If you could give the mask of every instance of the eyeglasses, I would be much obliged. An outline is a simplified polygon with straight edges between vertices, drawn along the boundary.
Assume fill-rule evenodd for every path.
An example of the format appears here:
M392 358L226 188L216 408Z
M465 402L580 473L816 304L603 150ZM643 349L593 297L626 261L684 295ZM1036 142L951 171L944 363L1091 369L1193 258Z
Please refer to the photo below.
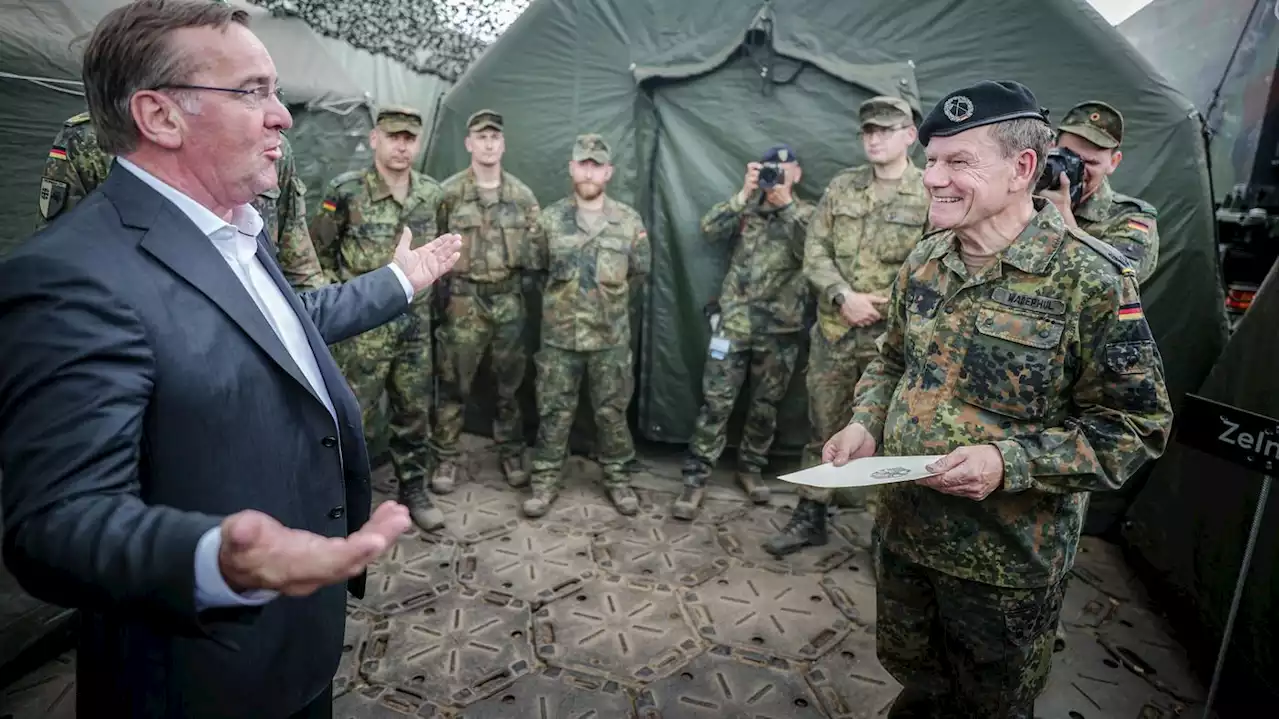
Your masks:
M180 90L199 90L220 92L236 94L249 99L255 106L264 103L272 97L281 101L282 88L278 86L261 85L247 89L184 84L171 84L151 88L156 91L169 89Z

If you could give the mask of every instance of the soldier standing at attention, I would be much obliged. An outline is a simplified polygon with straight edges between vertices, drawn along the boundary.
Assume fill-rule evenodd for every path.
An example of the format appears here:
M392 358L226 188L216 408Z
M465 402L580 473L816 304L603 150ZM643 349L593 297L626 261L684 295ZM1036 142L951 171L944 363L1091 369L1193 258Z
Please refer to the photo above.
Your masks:
M342 283L386 264L392 258L403 231L411 230L415 245L437 237L437 217L443 194L439 184L411 167L422 146L423 121L419 111L404 106L379 109L369 140L374 156L373 167L341 174L327 185L320 211L312 222L311 231L322 265L334 280ZM431 457L428 443L432 376L430 322L431 293L421 293L402 316L384 325L334 345L331 351L362 407L365 428L370 427L384 389L389 397L389 448L398 484L398 501L409 508L412 520L426 532L444 526L443 513L433 504L425 488Z
M502 115L486 108L468 118L465 145L472 158L470 167L442 182L444 199L440 215L440 231L463 236L462 255L446 280L449 299L436 340L440 342L442 393L432 439L438 465L432 480L432 490L445 494L454 488L460 463L459 438L463 429L465 405L485 350L491 351L491 365L497 396L493 435L506 481L514 488L529 484L524 464L525 441L518 395L528 364L524 335L527 315L521 283L531 244L537 242L539 206L532 190L500 165L505 148Z
M943 455L925 480L884 485L875 528L880 537L877 573L877 650L879 661L903 686L889 717L951 716L990 719L1028 719L1050 672L1054 628L1061 612L1064 580L1075 558L1088 492L1118 489L1144 463L1162 455L1173 419L1160 355L1142 311L1135 271L1117 250L1067 223L1053 203L1032 194L1054 135L1032 92L1018 83L985 81L946 95L927 116L918 132L928 154L924 183L931 196L929 224L941 230L924 237L893 281L878 355L858 382L852 421L824 446L823 459L838 465L879 452L885 456Z
M770 492L761 475L776 431L777 407L789 386L801 348L805 306L810 293L802 271L805 233L814 203L794 197L792 188L801 180L800 160L788 145L779 145L767 151L759 162L749 163L742 188L731 198L714 206L701 220L701 229L708 242L732 242L731 261L718 298L720 323L715 329L703 376L703 400L683 471L685 488L671 509L674 517L690 520L696 516L703 498L705 483L726 445L728 422L740 389L749 374L751 387L750 407L742 433L737 481L755 503L768 502ZM765 166L782 170L782 181L762 190L759 185L760 171Z
M1146 284L1158 262L1159 242L1156 224L1157 209L1145 201L1115 192L1111 187L1109 177L1118 167L1122 158L1120 147L1123 135L1123 117L1118 110L1101 101L1088 101L1070 109L1058 127L1057 146L1074 151L1084 161L1084 186L1079 203L1073 207L1065 177L1061 177L1059 189L1040 193L1055 204L1069 227L1077 227L1114 247L1134 265L1139 284Z
M541 215L542 235L535 252L535 268L548 273L543 291L541 347L535 359L540 420L532 464L533 497L523 503L523 513L530 517L544 516L558 495L562 468L584 376L587 380L597 432L596 452L609 498L622 515L636 515L640 503L630 486L626 466L634 457L634 447L626 414L634 387L630 316L631 298L650 271L651 251L643 221L634 209L605 195L605 188L613 172L609 146L599 134L585 134L576 139L569 168L574 194L546 208Z
M267 238L276 253L276 260L287 281L297 290L317 289L327 284L308 232L305 207L305 186L296 175L292 151L286 137L281 133L281 156L275 163L278 179L277 187L258 195L252 205L262 217ZM54 140L47 159L40 186L38 230L77 204L106 178L113 159L99 148L90 116L85 112L68 119Z
M876 340L885 329L882 311L896 272L923 234L929 205L918 170L907 155L917 136L910 104L899 98L877 95L858 107L862 142L868 163L836 174L819 202L806 238L804 270L818 297L818 321L811 330L807 381L811 434L802 459L804 468L820 464L821 448L828 438L848 423L853 405L853 392L860 375L876 354ZM833 490L800 485L798 503L786 528L762 545L770 553L781 558L807 546L827 543L826 517ZM848 490L856 505L865 506L871 494L865 490Z

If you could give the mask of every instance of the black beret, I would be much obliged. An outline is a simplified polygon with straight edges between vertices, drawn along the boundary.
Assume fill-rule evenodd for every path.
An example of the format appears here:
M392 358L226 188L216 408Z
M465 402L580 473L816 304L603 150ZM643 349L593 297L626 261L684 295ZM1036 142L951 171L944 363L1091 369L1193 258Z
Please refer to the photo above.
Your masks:
M922 145L927 145L932 136L950 136L973 128L1004 121L1023 118L1037 119L1047 123L1047 111L1039 105L1033 93L1025 86L1015 81L981 81L971 86L950 92L938 102L924 120L918 131L918 138Z

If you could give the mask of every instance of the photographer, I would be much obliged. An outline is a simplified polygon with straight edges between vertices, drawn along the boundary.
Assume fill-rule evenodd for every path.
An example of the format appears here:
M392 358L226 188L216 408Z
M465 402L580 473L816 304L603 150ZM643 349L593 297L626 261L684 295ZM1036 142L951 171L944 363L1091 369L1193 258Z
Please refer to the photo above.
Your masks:
M1123 134L1123 117L1116 109L1100 101L1088 101L1073 107L1064 117L1057 129L1056 149L1051 151L1045 175L1037 187L1038 193L1055 204L1069 227L1076 227L1109 244L1130 260L1137 272L1139 283L1144 285L1158 262L1158 239L1155 208L1142 200L1113 192L1108 178L1120 164L1122 157L1120 147ZM1046 189L1055 170L1059 170L1055 189ZM1063 150L1073 153L1079 160L1067 155ZM1075 182L1071 182L1071 174L1077 175ZM1072 183L1078 187L1073 194Z
M789 145L779 145L767 151L760 162L748 163L742 189L731 198L714 206L701 220L701 229L709 242L731 242L732 259L716 307L709 312L713 334L703 374L703 404L699 412L684 469L684 491L673 505L672 514L681 519L694 519L701 504L706 480L725 447L728 421L743 382L750 378L751 397L738 454L738 482L755 503L768 502L770 492L760 476L775 434L778 405L790 384L803 339L803 317L809 290L802 272L804 238L813 203L795 197L792 190L801 177L800 162Z

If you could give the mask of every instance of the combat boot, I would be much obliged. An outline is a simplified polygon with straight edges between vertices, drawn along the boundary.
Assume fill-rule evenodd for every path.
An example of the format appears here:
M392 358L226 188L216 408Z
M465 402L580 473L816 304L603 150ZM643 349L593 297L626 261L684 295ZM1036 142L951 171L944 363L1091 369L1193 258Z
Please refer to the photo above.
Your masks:
M639 500L635 493L629 486L621 485L607 488L608 497L619 513L625 516L633 516L637 514L639 509Z
M671 513L674 518L685 520L694 520L698 514L705 494L705 477L696 472L691 472L686 468L683 478L683 489L681 494L674 502L671 509Z
M452 492L456 485L456 478L458 471L458 465L451 461L447 460L442 460L436 470L431 480L431 487L432 491L438 494L446 494Z
M532 480L533 488L533 496L522 503L522 512L526 517L535 518L543 516L547 513L558 496L559 483L555 478L543 476L534 476Z
M432 532L445 526L444 514L439 508L435 507L424 487L424 479L420 477L415 479L406 480L398 482L398 501L408 508L412 521L421 529L426 532Z
M508 484L514 488L520 488L529 484L530 479L529 475L524 469L522 457L517 456L504 459L502 463L502 469Z
M741 469L737 474L737 480L744 491L755 504L764 504L769 502L771 491L763 479L760 470L755 468Z
M806 546L821 546L827 543L827 534L826 521L827 509L826 505L809 499L800 499L788 523L780 533L765 541L762 546L770 555L780 558L800 550Z

